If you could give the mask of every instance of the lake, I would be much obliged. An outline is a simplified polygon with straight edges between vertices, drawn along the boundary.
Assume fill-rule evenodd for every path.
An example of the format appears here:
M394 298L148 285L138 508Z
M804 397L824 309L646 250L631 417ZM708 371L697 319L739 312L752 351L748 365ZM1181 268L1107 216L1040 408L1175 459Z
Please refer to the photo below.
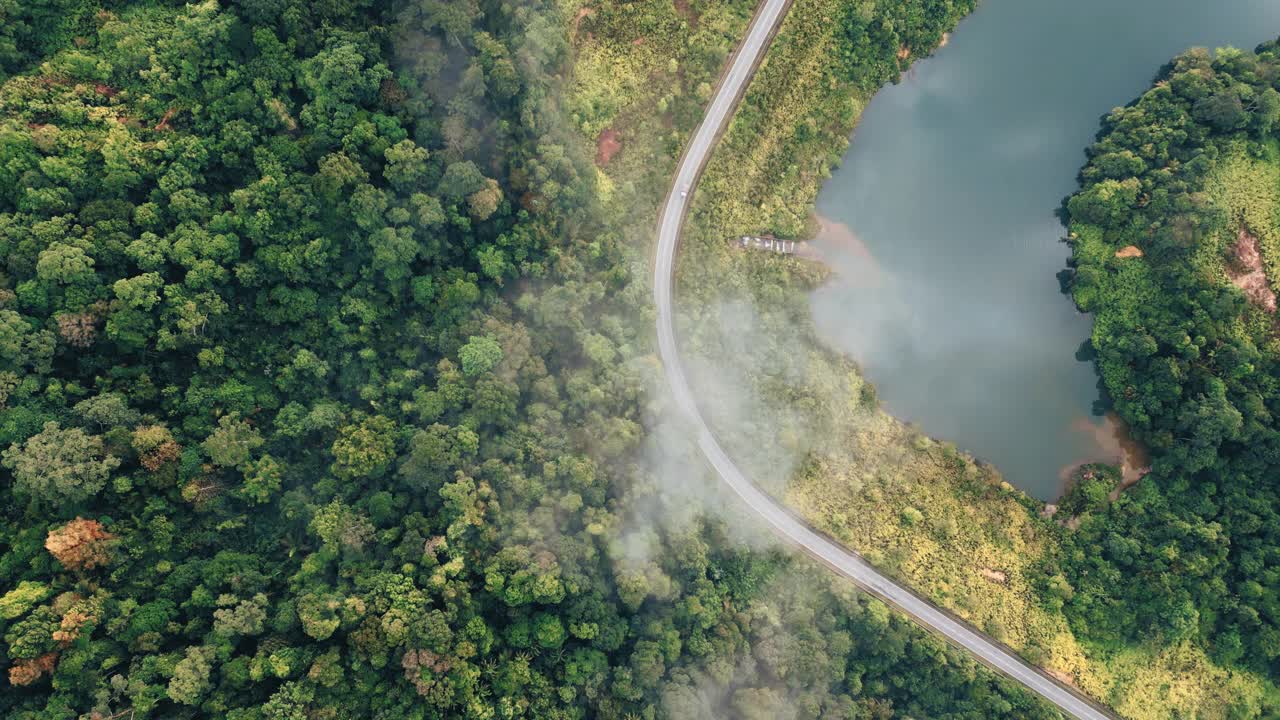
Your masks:
M867 107L843 164L819 195L818 211L827 223L816 244L841 277L811 296L816 321L825 338L860 362L888 411L996 466L1009 482L1044 500L1061 493L1063 469L1086 460L1112 459L1116 443L1104 441L1096 375L1091 364L1076 357L1090 330L1090 318L1077 312L1055 278L1070 253L1054 211L1076 186L1076 175L1104 114L1146 90L1159 67L1190 46L1251 48L1280 33L1280 0L986 0L934 56L916 64L900 84L882 89Z

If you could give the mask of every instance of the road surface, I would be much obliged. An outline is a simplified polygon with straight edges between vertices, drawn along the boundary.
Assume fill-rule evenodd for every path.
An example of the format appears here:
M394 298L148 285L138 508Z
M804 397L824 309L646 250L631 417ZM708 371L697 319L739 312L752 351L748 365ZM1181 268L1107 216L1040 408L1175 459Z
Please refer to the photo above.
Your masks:
M763 0L705 115L681 159L672 188L660 213L654 285L660 355L674 400L692 425L701 452L723 481L782 537L929 629L1052 704L1068 716L1082 720L1106 720L1114 716L1031 665L1004 647L875 570L860 556L818 533L745 477L721 447L701 415L681 364L673 324L674 265L682 224L695 183L766 49L776 28L788 8L790 0Z

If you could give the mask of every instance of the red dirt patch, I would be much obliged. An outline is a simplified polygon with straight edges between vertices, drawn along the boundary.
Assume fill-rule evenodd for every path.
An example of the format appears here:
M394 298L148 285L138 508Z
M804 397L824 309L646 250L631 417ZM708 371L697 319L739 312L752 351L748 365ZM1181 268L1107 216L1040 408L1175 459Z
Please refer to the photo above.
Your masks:
M1078 689L1073 675L1064 671L1046 668L1045 671L1050 675L1059 681L1067 685Z
M573 28L573 38L576 39L579 29L579 27L583 19L591 17L595 15L595 11L591 8L587 7L581 7L578 11L575 17Z
M673 0L674 6L678 14L686 20L689 24L691 29L697 29L698 23L700 18L698 14L692 10L689 0Z
M906 60L910 57L911 51L910 47L904 44L902 45L897 53L897 58L900 60Z
M170 108L165 114L157 125L152 129L155 131L167 131L171 130L170 123L177 111L176 108Z
M1115 257L1120 258L1128 258L1143 257L1143 253L1141 249L1133 245L1129 245L1115 252Z
M1277 310L1277 299L1264 272L1257 238L1251 234L1243 226L1238 232L1237 240L1230 251L1226 271L1230 281L1244 293L1249 302L1269 313L1275 314Z
M986 579L993 582L1001 584L1007 584L1007 576L1005 572L989 568L984 567L979 569L979 573Z
M596 162L598 166L605 167L622 148L622 143L616 130L610 128L603 131L600 135L597 142L597 147Z

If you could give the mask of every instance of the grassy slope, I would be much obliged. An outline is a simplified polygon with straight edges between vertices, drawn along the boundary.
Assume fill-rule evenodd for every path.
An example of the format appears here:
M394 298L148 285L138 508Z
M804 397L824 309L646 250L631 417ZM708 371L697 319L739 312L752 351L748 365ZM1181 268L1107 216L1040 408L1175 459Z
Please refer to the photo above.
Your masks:
M1039 505L951 447L924 437L879 411L853 364L817 341L808 312L807 292L826 277L825 269L801 261L733 250L723 239L741 232L772 231L782 236L803 235L817 191L847 147L847 138L869 96L833 72L839 18L848 0L797 0L700 187L680 265L681 326L704 396L722 401L707 409L746 467L815 523L931 597L1133 718L1220 717L1231 700L1267 691L1259 679L1215 667L1196 647L1085 648L1072 634L1062 616L1047 607L1031 583L1062 528L1038 517ZM702 7L696 28L667 1L634 3L632 12L651 17L643 24L595 15L581 21L574 108L581 108L581 130L594 139L605 127L620 131L625 148L600 174L612 210L634 217L633 245L648 252L654 207L715 71L750 16L747 3ZM1004 584L982 577L983 568L1005 573Z
M1213 202L1224 209L1235 222L1231 226L1234 232L1241 222L1259 241L1264 270L1273 288L1280 287L1280 148L1271 143L1267 157L1259 158L1249 157L1239 148L1220 164L1214 176L1210 177L1207 186ZM1259 313L1251 313L1250 321L1260 348L1269 346L1272 352L1280 351L1280 340L1268 331L1270 323ZM1221 262L1228 246L1236 238L1232 236L1219 238L1219 245L1201 248L1213 258L1212 270L1222 274Z

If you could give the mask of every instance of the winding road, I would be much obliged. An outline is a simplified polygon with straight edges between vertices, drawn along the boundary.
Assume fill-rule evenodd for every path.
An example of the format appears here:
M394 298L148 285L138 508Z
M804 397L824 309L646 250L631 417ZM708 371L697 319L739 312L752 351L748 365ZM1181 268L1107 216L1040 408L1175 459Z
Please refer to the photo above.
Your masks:
M877 571L860 556L820 534L744 476L717 441L700 412L681 363L673 323L674 265L684 218L696 182L790 4L790 0L763 0L743 41L721 79L711 103L679 163L674 182L660 214L654 283L659 351L673 398L694 429L700 450L722 480L780 536L925 627L1042 698L1068 716L1082 720L1107 720L1115 716L1017 656L1014 652Z

